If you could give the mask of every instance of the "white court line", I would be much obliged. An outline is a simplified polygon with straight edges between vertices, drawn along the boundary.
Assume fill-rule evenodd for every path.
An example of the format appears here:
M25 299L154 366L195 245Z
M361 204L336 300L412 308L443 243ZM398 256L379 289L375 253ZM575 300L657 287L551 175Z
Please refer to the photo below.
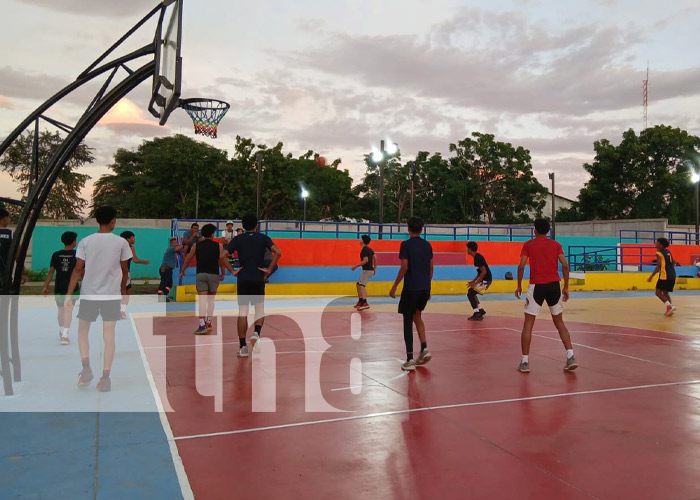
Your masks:
M156 405L161 423L168 443L176 474L184 500L194 500L194 494L185 471L183 463L176 445L174 436L162 404L160 396L142 344L140 338L133 316L130 313L129 317L139 350L147 377Z
M615 332L602 332L598 331L576 330L568 330L572 333L592 334L605 335L611 335L624 336L636 338L644 338L658 340L668 341L681 343L688 344L688 339L676 339L660 337L645 335L640 335L627 333ZM559 333L555 330L546 330L545 331L541 331L538 333ZM649 330L652 331L657 331L655 330Z
M562 393L528 397L497 400L491 400L467 403L463 403L398 410L359 415L293 423L262 427L185 436L174 437L174 441L224 436L301 427L323 424L358 420L428 411L500 404L507 403L542 400L583 395L598 394L667 387L699 384L700 380L691 380L693 381L675 382L604 389L567 393Z
M339 391L350 390L358 388L371 387L377 386L378 387L386 387L386 384L408 375L408 371L403 371L396 376L386 380L382 381L377 381L373 383L351 386L331 389L329 390L333 392Z

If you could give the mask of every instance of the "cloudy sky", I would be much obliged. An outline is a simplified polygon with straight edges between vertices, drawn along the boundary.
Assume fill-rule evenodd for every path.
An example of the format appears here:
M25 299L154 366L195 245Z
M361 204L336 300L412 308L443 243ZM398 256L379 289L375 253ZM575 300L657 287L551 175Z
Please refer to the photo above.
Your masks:
M642 128L642 81L650 61L649 123L678 126L700 136L700 60L700 4L695 0L430 0L328 0L229 2L214 0L185 0L183 28L183 97L214 97L231 102L231 109L219 128L219 139L206 141L231 152L237 134L270 144L282 141L293 154L313 149L330 159L340 158L357 182L363 174L362 156L385 137L399 143L405 160L422 150L447 152L448 145L478 130L531 150L536 176L547 186L547 172L557 172L558 192L574 199L587 176L580 165L593 157L593 141L604 137L618 143L623 130ZM5 137L34 108L70 81L157 3L144 0L3 0L2 59L0 63L0 136ZM146 111L150 85L145 83L126 98L87 136L87 144L94 148L97 161L85 171L95 179L102 175L118 147L134 148L144 140L175 133L193 135L191 120L178 109L163 128ZM70 123L80 114L90 94L83 92L51 110L49 116ZM134 48L152 39L155 24L149 24L134 38ZM17 197L15 186L0 173L0 195Z

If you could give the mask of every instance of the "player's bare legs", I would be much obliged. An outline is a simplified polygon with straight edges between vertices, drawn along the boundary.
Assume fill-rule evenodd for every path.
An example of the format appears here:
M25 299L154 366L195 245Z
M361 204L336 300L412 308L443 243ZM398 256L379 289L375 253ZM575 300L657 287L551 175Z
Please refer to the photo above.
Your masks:
M530 348L533 327L537 316L525 313L525 317L522 330L521 337L521 347L523 356L528 356Z
M103 325L104 359L103 360L103 371L108 374L111 370L111 368L115 354L115 332L116 322L109 322L105 321Z
M552 317L553 322L566 349L568 350L572 349L572 345L571 341L570 334L563 320L563 313Z

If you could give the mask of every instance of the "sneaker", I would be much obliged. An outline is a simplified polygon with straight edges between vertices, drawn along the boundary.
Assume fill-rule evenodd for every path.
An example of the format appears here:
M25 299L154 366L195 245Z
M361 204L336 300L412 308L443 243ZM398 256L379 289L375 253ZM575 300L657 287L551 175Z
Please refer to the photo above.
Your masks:
M253 334L250 339L250 342L252 349L255 349L255 347L257 343L260 339L259 335L257 333L253 333Z
M405 371L415 371L416 367L416 362L412 359L402 364L401 368Z
M61 336L60 340L60 344L62 345L66 345L70 344L70 340L68 336L67 335L65 336Z
M676 309L676 307L672 305L671 306L667 306L665 314L665 316L672 316L674 313Z
M479 313L482 317L486 315L486 311L484 309L481 309L480 308Z
M206 326L207 331L211 331L213 329L213 325L211 320L207 320L205 323L205 328Z
M365 301L357 307L358 312L359 311L366 310L370 308L370 305Z
M108 377L101 377L96 386L97 390L101 392L110 392L111 390L111 379Z
M523 373L529 373L530 371L529 362L522 362L518 365L517 370Z
M89 366L83 368L79 375L78 383L78 387L87 387L94 378L93 373Z
M430 352L426 349L425 349L420 352L420 353L418 357L415 362L415 365L423 365L427 363L431 360L432 356Z
M356 308L360 307L362 304L363 303L361 299L352 307Z
M571 371L575 370L578 366L576 359L572 356L573 357L568 358L564 367L564 371Z
M249 353L249 349L247 345L246 346L242 346L239 350L237 354L238 357L248 357Z
M483 320L483 316L479 313L475 313L467 319L469 320L467 321L479 321Z
M207 328L206 324L202 324L204 325L200 325L194 332L195 335L204 335L208 333L209 331Z

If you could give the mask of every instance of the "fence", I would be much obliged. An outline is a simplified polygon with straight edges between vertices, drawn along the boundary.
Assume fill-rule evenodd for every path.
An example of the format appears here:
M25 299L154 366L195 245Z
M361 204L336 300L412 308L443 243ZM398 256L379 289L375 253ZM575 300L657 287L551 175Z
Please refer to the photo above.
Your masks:
M656 266L656 248L644 245L605 246L571 245L567 257L571 271L587 272L600 271L641 272L645 267Z
M268 234L273 233L278 237L353 239L359 239L363 234L367 234L374 238L381 239L406 239L408 235L406 224L383 224L364 222L331 222L268 220L264 220L259 222L259 231ZM529 226L461 225L424 225L423 234L426 239L435 240L466 241L472 239L478 239L484 241L525 241L534 237L534 229ZM200 224L211 223L217 227L217 232L223 230L226 220L192 219L172 219L171 224L171 231L174 236L181 236L194 221ZM181 228L179 223L185 223L188 227ZM234 220L235 226L240 226L240 221Z
M643 230L619 230L620 235L619 238L621 243L654 243L657 238L663 237L668 239L671 244L696 245L700 244L700 233L684 231L673 231Z

